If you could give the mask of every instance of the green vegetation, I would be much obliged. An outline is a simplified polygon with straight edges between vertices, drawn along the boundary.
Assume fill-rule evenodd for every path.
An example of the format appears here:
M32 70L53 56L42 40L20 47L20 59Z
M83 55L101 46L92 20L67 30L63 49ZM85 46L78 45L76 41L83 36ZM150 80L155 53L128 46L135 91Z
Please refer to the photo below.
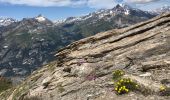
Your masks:
M12 87L12 82L10 80L0 77L0 93Z
M23 85L19 87L16 87L16 88L13 93L14 93L13 100L24 100L23 97L24 99L24 94L28 93L29 89L29 86Z
M126 74L125 73L123 70L115 70L114 72L113 70L112 78L114 82L115 89L113 89L117 92L115 93L122 95L120 94L124 94L127 93L131 91L138 90L139 86L136 82L133 81L129 78L122 78L122 76Z
M162 85L160 88L160 95L163 96L170 96L170 88L169 88L166 86Z
M31 47L32 41L30 40L32 36L30 36L32 35L26 32L24 33L20 34L22 35L17 35L15 40L17 44L20 44L18 45L22 48L26 48Z
M122 77L125 73L123 70L115 70L114 72L113 70L112 76L113 80L117 80Z
M131 91L137 90L139 86L138 86L136 82L133 81L129 78L121 78L123 79L119 79L115 84L115 91L119 94L123 94L127 93Z

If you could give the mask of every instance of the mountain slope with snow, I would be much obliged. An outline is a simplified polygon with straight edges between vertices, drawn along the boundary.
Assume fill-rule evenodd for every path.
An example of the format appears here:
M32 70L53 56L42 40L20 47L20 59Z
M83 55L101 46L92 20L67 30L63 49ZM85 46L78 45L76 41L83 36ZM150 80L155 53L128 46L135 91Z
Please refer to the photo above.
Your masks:
M158 8L152 12L154 12L160 14L167 12L170 12L170 6L164 6L160 8Z
M15 22L16 22L16 20L11 18L0 18L0 27L3 26L7 26Z
M84 16L76 17L70 17L66 19L61 21L57 21L57 22L55 25L67 31L71 34L74 34L78 33L82 34L83 37L87 37L95 34L99 32L105 31L110 29L127 27L128 26L132 25L136 23L144 21L154 17L158 15L159 14L149 12L147 11L143 11L139 9L133 8L127 5L119 5L118 3L118 5L111 9L102 9L92 13L88 14Z
M119 4L118 5L111 9L102 9L97 11L84 16L76 17L70 17L64 20L60 21L56 21L56 22L58 26L58 22L60 22L60 24L70 23L79 22L84 22L90 20L93 22L98 21L103 19L110 20L114 17L119 16L117 15L122 15L127 16L125 17L132 16L141 17L142 20L142 18L144 19L148 19L153 17L159 14L149 12L147 11L143 11L139 9L133 8L127 5Z

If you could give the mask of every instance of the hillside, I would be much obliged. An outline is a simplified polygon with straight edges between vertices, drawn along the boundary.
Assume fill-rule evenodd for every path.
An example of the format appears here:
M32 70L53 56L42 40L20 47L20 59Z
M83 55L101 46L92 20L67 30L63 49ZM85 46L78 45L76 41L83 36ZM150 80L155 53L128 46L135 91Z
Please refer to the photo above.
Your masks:
M88 38L83 39L79 41L73 43L59 51L56 55L57 60L49 63L33 73L23 83L17 87L2 93L1 92L0 99L3 100L25 100L29 100L33 99L40 100L114 100L130 100L134 99L143 100L170 100L170 51L169 53L170 45L169 47L170 39L170 13L167 13L152 19L148 21L137 24L126 28L120 29L115 29L97 34ZM113 74L117 69L122 70L126 73L121 77L128 78L139 84L135 86L140 87L138 90L129 92L128 94L117 95L115 89L116 84L113 81Z
M46 64L51 61L55 60L54 54L56 51L73 42L89 36L91 36L99 32L106 31L110 29L126 27L137 23L143 21L147 20L156 16L157 14L150 13L142 10L132 8L126 5L122 6L118 5L112 9L100 10L81 17L72 17L68 18L63 22L57 25L47 18L41 15L33 18L24 18L23 20L15 22L7 26L0 27L0 75L7 77L21 77L29 75L33 71L37 69L41 66Z

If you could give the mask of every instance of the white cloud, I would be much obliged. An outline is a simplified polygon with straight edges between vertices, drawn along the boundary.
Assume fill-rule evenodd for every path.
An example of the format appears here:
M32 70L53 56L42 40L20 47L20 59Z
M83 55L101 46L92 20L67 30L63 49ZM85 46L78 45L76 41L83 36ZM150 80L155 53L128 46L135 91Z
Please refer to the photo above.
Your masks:
M96 8L111 8L117 4L116 0L88 0L87 4L89 7Z
M142 3L147 3L156 1L160 1L158 0L124 0L124 2L131 3L141 4Z
M31 6L45 6L43 7L52 6L79 6L86 5L93 8L109 8L113 7L116 3L116 0L0 0L0 2L12 4L24 5Z
M88 1L86 0L0 0L0 2L14 4L24 5L33 6L45 6L43 7L50 6L71 6L82 5L86 3Z
M93 8L111 8L117 4L119 2L117 1L122 1L122 0L4 0L0 0L0 2L4 3L15 4L21 5L34 6L41 6L45 7L52 6L74 6L72 7L77 6L82 6L86 5ZM128 3L145 3L150 2L157 1L159 0L123 0L125 2Z

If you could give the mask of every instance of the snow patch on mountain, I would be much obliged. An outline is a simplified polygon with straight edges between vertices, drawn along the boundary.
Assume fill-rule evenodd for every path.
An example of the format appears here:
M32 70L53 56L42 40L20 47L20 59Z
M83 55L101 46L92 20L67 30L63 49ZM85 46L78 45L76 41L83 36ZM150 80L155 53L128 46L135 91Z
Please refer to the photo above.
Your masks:
M0 26L7 26L15 22L16 22L16 20L11 18L7 18L1 17L0 20Z
M54 24L57 25L65 24L70 23L74 23L86 21L91 21L89 22L94 23L99 20L108 20L108 21L114 17L118 15L123 15L127 16L131 15L145 18L146 16L146 20L148 16L156 16L157 14L158 13L148 12L150 11L145 11L135 8L130 7L129 5L123 4L119 4L114 7L115 8L109 9L101 9L97 11L93 12L83 16L76 17L72 17L66 18L68 19L54 21Z
M41 15L39 15L39 16L35 18L38 22L42 22L46 21L46 18Z

